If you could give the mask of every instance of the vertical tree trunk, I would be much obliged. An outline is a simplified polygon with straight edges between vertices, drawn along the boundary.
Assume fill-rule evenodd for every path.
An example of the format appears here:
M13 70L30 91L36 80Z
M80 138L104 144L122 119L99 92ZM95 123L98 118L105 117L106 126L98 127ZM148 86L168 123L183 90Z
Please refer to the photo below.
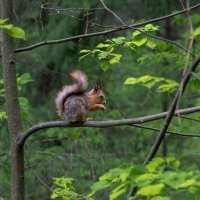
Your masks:
M7 108L8 125L10 140L11 165L11 200L24 200L24 156L23 147L16 144L18 134L20 134L21 128L21 123L19 103L17 88L16 75L16 67L15 63L14 52L13 39L6 34L3 30L1 36L2 45L1 50L2 56L3 74ZM14 23L12 22L13 14L13 4L12 0L1 0L0 5L1 3L1 19L9 19L9 23Z

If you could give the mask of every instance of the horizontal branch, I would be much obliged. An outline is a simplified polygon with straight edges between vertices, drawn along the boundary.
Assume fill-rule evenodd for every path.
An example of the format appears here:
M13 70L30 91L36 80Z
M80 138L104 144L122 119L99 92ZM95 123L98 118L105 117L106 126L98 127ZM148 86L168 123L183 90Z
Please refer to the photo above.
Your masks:
M156 120L164 118L169 113L167 112L163 112L161 113L152 115L141 117L134 118L130 119L112 120L95 121L91 121L84 123L71 123L63 121L55 121L42 123L37 125L33 126L29 129L23 133L19 135L18 141L18 145L24 145L25 142L28 137L34 133L40 130L57 127L87 127L102 128L118 126L129 125L140 123L142 123ZM200 111L200 106L198 107L193 107L185 109L178 110L174 113L175 117L177 114L178 116L180 115L192 113Z
M117 27L113 29L105 31L98 32L85 34L74 36L66 38L55 40L46 40L29 46L16 49L15 51L16 53L21 52L28 51L37 48L41 46L54 44L58 44L74 40L77 40L85 38L97 36L110 34L111 33L128 29L133 28L139 27L147 24L159 21L176 16L184 13L197 8L200 7L200 3L196 5L189 8L190 9L185 9L181 11L177 12L167 15L160 17L136 24L128 26L125 25Z

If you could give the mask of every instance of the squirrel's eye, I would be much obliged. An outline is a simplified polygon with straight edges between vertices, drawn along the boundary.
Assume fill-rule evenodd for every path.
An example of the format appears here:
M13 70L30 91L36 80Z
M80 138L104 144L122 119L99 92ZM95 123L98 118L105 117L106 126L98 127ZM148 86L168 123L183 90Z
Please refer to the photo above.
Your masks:
M102 100L103 99L103 95L102 94L99 96Z

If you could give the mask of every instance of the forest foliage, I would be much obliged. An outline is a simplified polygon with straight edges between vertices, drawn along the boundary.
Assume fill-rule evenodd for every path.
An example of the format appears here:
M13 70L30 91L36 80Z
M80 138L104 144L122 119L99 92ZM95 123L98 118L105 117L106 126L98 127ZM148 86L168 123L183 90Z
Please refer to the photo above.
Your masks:
M159 22L147 24L143 26L78 40L74 40L60 44L42 46L28 51L16 52L17 72L17 80L23 131L33 125L48 121L58 120L55 110L54 99L57 92L63 85L71 83L68 73L77 68L88 74L90 88L98 76L102 80L107 99L107 110L104 112L88 113L96 120L133 118L162 112L168 110L181 81L184 69L192 64L194 57L200 50L200 15L198 9L190 12L190 15L182 14ZM154 200L181 199L198 199L200 195L199 190L200 184L199 179L200 175L198 170L199 160L197 149L199 148L199 137L184 137L174 134L167 134L163 146L161 146L156 158L144 167L143 163L156 137L159 132L132 126L101 128L57 128L44 130L30 137L25 146L25 179L26 199L84 199L122 199L126 197L130 200L143 198ZM100 1L92 0L76 2L65 1L47 2L39 1L30 3L22 0L15 4L15 25L7 23L6 19L0 19L0 28L5 30L10 36L16 38L14 46L18 49L42 41L59 39L94 32L104 31L119 25L119 21L105 9L95 9L103 6ZM126 23L131 25L184 9L179 1L165 1L162 5L156 1L150 1L128 0L124 1L105 1L106 5L117 13ZM6 119L5 92L3 88L3 78L0 74L0 97L1 101L0 120L1 127L0 142L0 161L1 165L0 178L0 198L9 199L10 177L10 164L9 145ZM190 134L198 134L200 113L192 113L188 119L180 116L173 119L169 129L175 133ZM179 108L185 108L200 105L199 92L199 81L200 73L198 68L193 75L184 95L179 104ZM163 119L145 123L149 127L161 129ZM129 194L132 188L137 188L134 198ZM199 1L192 0L189 4L194 5ZM161 39L163 38L177 43L175 44ZM80 2L83 7L80 9ZM190 50L189 54L185 49Z

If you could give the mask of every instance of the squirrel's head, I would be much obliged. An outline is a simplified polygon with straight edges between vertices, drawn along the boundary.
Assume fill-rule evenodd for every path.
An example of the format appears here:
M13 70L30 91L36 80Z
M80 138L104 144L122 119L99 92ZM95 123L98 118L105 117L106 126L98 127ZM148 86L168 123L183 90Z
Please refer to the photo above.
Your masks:
M95 94L96 98L96 103L103 104L105 105L106 103L106 98L102 88L102 86L101 82L98 78L94 86L93 90L93 94Z

